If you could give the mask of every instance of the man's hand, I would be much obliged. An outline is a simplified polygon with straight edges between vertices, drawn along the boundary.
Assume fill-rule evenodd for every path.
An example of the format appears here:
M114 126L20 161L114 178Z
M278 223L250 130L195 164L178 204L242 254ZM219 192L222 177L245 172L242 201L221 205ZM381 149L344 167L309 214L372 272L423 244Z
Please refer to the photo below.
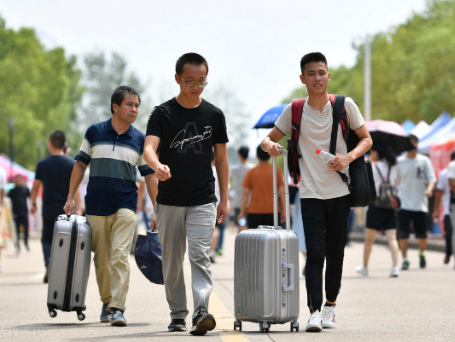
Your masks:
M282 223L286 222L286 212L283 210L280 214L280 223Z
M278 143L275 143L271 141L270 141L266 143L267 151L271 156L277 156L281 155L281 151L280 153L279 149L283 149L285 148Z
M68 199L63 209L65 213L65 214L70 215L74 213L75 207L75 203L74 199Z
M161 181L165 181L171 178L172 177L171 174L169 167L166 165L160 164L155 171L157 178Z
M228 206L227 201L220 201L217 208L217 223L220 224L221 224L226 221L228 214Z
M433 211L432 218L434 223L437 223L438 221L438 216L439 216L437 211L435 211L437 210Z
M154 213L151 218L151 225L150 223L152 230L155 228L157 229L156 224L156 220L155 213Z
M336 157L329 161L328 165L333 169L336 171L340 171L346 167L352 162L354 161L354 158L349 154L344 155L339 153L336 153Z
M37 211L37 204L35 203L34 202L31 206L30 210L31 214L35 215Z
M431 198L433 195L433 191L429 189L428 188L425 192L425 195L429 198Z

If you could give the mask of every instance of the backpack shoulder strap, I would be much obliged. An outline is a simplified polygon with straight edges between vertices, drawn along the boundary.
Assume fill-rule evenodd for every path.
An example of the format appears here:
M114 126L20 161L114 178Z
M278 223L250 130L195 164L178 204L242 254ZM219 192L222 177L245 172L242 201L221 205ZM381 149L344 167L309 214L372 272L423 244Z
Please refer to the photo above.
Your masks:
M382 174L377 164L377 163L375 164L376 170L377 170L382 181L382 183L385 183L385 179Z
M303 99L298 99L293 101L292 104L292 132L291 137L294 142L297 146L300 129L300 125L302 116L303 109L306 98L301 98Z
M328 94L333 108L333 121L331 137L330 146L330 153L336 155L336 147L338 128L338 124L340 124L342 117L343 112L346 117L345 111L344 104L346 96L342 95L338 95ZM343 130L343 124L342 127Z

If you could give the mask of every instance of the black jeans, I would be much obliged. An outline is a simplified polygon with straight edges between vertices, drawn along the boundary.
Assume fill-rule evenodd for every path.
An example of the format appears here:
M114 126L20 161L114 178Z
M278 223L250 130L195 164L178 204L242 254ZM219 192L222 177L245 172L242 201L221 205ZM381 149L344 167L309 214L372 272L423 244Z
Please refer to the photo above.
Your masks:
M50 257L53 237L53 233L55 221L55 218L51 217L49 218L43 218L43 227L42 236L41 240L42 244L45 267L48 268L50 261Z
M27 215L21 216L23 215L19 216L15 216L14 221L15 219L17 238L17 249L19 252L20 248L20 243L19 245L20 237L21 227L23 228L24 238L24 244L27 248L28 244L29 230L29 220Z
M446 243L446 256L450 257L453 253L452 247L452 240L453 228L451 222L450 215L445 215L444 218L445 239Z
M331 302L335 302L341 286L341 282L344 254L344 249L346 244L347 230L347 222L350 210L350 200L348 196L325 200L315 199L301 199L301 208L307 251L307 257L305 273L307 294L307 303L310 311L321 310L323 300L322 289L323 280L322 274L325 258L327 262L325 277L326 299Z

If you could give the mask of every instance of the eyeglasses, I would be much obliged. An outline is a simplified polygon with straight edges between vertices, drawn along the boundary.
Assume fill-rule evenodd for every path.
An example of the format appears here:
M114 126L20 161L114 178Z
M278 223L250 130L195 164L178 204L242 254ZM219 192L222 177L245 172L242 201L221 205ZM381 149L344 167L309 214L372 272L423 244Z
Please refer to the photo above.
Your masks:
M203 88L207 86L208 82L202 81L188 81L184 80L179 74L180 79L185 82L185 83L188 87L193 88L197 85L199 88Z

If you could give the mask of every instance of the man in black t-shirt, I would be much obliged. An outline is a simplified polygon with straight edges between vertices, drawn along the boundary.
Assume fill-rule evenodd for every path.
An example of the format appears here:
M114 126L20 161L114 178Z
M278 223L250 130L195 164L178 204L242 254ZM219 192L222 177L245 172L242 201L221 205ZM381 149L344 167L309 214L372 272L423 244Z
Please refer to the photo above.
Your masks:
M46 273L43 282L48 283L48 268L51 250L55 220L58 215L65 214L63 210L67 197L69 189L71 174L75 161L64 154L63 150L66 144L66 134L62 131L56 130L51 133L48 142L48 149L51 155L39 161L36 168L36 173L31 194L31 210L32 214L36 214L37 210L36 200L41 183L43 187L42 204L42 217L43 221L42 236L41 242L42 242ZM77 215L82 213L80 196L80 192L78 192L76 203L77 207Z
M29 250L28 244L29 226L27 199L30 195L30 191L24 182L22 175L19 174L14 177L15 188L11 189L8 196L11 200L12 204L13 214L16 226L17 236L17 247L18 253L20 250L20 232L22 227L24 234L24 244L27 250Z
M228 211L227 198L229 172L226 145L228 141L224 115L222 111L200 97L207 83L208 63L203 57L195 53L187 53L180 57L176 64L175 80L180 87L180 95L154 108L149 118L144 149L144 158L150 167L155 170L159 183L156 204L156 220L159 237L162 247L163 271L167 299L171 312L171 322L168 331L186 331L185 319L188 314L183 267L183 260L186 248L186 236L188 239L188 251L192 272L192 286L194 303L193 324L190 333L194 335L202 335L216 327L215 317L208 313L209 298L213 287L209 251L216 220L220 224L225 221ZM219 181L220 201L216 209L215 183L211 166L211 157L212 147L215 151L215 165ZM155 152L161 143L159 160Z

